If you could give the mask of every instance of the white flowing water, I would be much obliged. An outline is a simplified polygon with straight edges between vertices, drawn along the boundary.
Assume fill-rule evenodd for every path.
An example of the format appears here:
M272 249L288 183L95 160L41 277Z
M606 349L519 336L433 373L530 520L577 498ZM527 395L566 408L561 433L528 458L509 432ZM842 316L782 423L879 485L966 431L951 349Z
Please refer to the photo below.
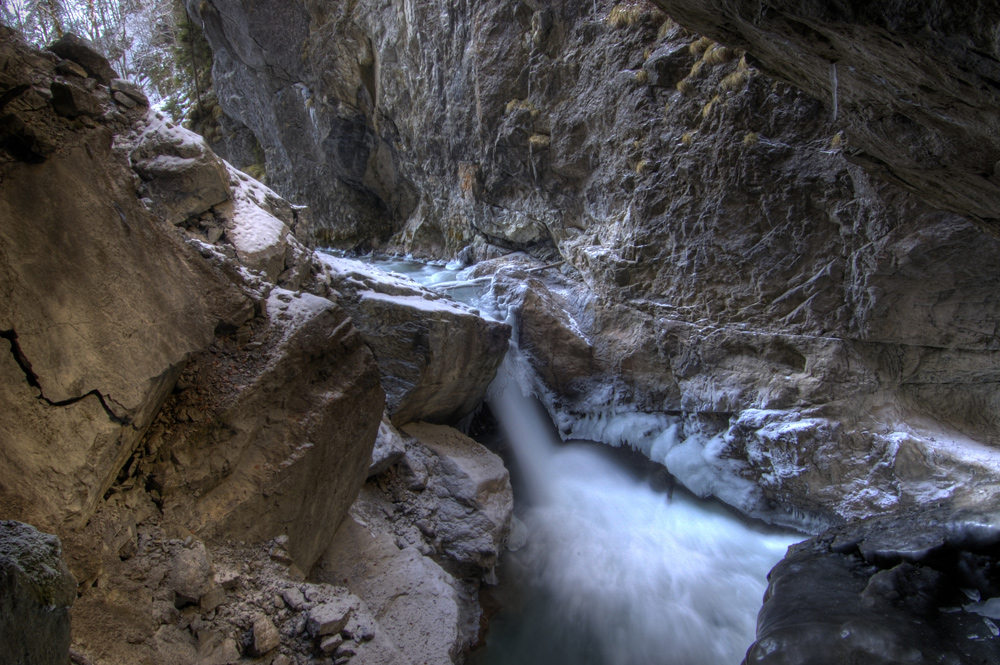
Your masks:
M517 496L521 524L511 540L522 547L500 559L501 587L496 594L507 607L492 619L486 648L469 654L473 665L738 665L755 637L756 618L766 586L766 574L802 536L778 533L742 520L717 503L656 489L623 462L623 451L596 444L560 441L548 415L535 398L524 393L531 370L516 347L516 336L489 395L489 405L513 450L527 496ZM444 270L380 261L381 268L406 274L427 285L464 279L457 269Z

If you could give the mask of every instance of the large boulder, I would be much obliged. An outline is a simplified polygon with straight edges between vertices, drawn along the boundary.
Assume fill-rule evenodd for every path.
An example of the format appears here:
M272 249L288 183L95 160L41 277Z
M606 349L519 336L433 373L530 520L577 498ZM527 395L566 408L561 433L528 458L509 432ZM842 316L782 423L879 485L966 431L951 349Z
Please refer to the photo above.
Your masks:
M70 637L70 623L69 610L76 597L76 583L63 561L61 544L56 536L42 533L27 524L5 520L0 522L0 661L14 664L51 665L65 665L69 659Z
M264 541L284 533L288 538L288 552L301 571L308 571L330 540L365 479L384 404L375 361L344 309L324 298L275 288L266 301L268 320L257 325L248 344L223 344L194 359L184 378L184 389L176 393L164 408L174 421L150 435L168 443L152 470L154 483L161 488L165 518L205 537L234 538L249 542Z
M349 311L378 362L387 396L387 407L394 424L399 425L419 420L441 423L455 423L478 407L506 351L511 328L503 323L485 319L472 309L421 287L411 281L399 278L357 261L323 256L324 273L321 277L340 295L339 303Z
M410 423L401 430L413 439L403 463L412 476L414 469L427 474L426 487L409 501L418 511L421 531L426 541L444 558L451 560L459 572L473 571L490 575L505 546L513 515L513 497L508 472L500 458L483 446L450 427L425 423Z
M244 295L142 205L135 192L127 155L119 144L112 144L111 127L80 128L34 98L28 84L21 95L8 102L5 111L31 127L39 141L60 148L40 163L2 149L0 205L0 270L4 276L0 306L0 395L5 406L0 422L6 460L0 471L0 493L17 508L7 512L48 528L84 524L122 467L169 392L188 358L208 345L218 325L238 326L252 311ZM53 63L33 54L22 42L5 38L0 45L8 76L44 84L54 78Z
M475 592L483 580L495 584L494 567L505 546L512 521L513 497L507 470L499 457L451 427L413 422L398 432L384 428L406 449L402 459L366 484L351 509L351 513L312 573L321 581L344 583L367 603L394 644L414 662L451 663L459 652L478 640L482 616Z
M108 85L118 76L106 58L100 53L92 42L73 33L69 32L63 35L56 41L49 45L48 50L63 58L70 60L82 66L88 75L104 85Z

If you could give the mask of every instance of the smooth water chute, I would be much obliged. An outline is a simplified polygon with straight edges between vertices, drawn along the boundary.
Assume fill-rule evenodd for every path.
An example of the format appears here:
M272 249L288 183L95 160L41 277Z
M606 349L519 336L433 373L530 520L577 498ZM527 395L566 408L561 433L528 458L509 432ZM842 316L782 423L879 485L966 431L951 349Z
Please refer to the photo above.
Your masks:
M527 582L537 593L528 623L502 637L512 655L489 663L629 665L636 663L668 663L672 665L738 664L755 637L756 618L766 585L766 574L798 537L763 533L744 523L718 504L702 502L682 493L672 497L626 470L613 450L591 443L562 444L547 413L532 393L535 372L517 346L516 327L511 347L488 397L490 408L507 436L531 493L531 508L522 515L528 532L528 546L513 555L528 573ZM542 625L547 639L566 642L556 649L537 648ZM661 439L677 438L677 423L664 421ZM516 317L508 315L507 321L516 325Z

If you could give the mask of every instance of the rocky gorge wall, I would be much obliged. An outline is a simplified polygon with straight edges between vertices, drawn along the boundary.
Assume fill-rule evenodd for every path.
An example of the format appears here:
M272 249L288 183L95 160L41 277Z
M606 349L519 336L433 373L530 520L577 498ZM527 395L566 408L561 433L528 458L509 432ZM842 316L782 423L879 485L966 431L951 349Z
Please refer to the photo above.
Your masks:
M885 129L905 122L866 123L872 113L890 119L904 101L871 88L843 57L837 102L824 87L831 79L815 57L798 66L781 54L813 35L774 8L716 7L712 17L739 16L743 32L707 19L708 10L675 4L682 24L723 38L722 44L684 29L650 3L291 3L293 20L273 23L275 3L191 3L216 54L215 70L220 103L230 118L253 131L268 155L272 185L310 200L345 185L382 202L377 224L365 226L356 213L320 217L316 225L330 242L438 258L482 259L521 249L545 264L561 260L560 275L483 265L480 274L496 273L495 302L518 310L522 340L540 373L538 388L565 434L639 446L694 488L773 519L807 515L823 524L942 499L975 506L992 498L1000 467L997 451L996 240L982 233L984 210L958 202L988 195L990 184L974 195L954 181L964 172L943 159L891 160L888 146L927 144L937 126L918 113L911 122L923 139ZM957 23L925 5L901 23L855 11L857 22L877 25L856 40L889 48L888 27L917 25L926 11L945 36ZM987 145L990 120L951 120ZM400 208L377 188L390 181L414 203ZM761 66L801 85L812 97L761 72ZM676 425L675 433L654 450L656 434ZM302 55L293 63L277 64L290 50ZM318 150L330 171L316 171ZM830 25L848 21L830 9Z
M479 637L479 583L491 575L510 528L512 501L507 471L498 457L451 427L477 407L506 350L510 328L382 271L315 252L298 239L309 237L310 214L217 157L201 137L164 119L133 83L119 79L90 43L71 34L40 52L0 25L0 270L3 274L0 444L0 601L7 610L0 632L4 653L12 662L216 664L245 661L284 665L319 659L379 663L452 662ZM342 575L343 564L371 555L372 569ZM392 593L405 577L411 600L400 604ZM27 521L55 534L40 534Z

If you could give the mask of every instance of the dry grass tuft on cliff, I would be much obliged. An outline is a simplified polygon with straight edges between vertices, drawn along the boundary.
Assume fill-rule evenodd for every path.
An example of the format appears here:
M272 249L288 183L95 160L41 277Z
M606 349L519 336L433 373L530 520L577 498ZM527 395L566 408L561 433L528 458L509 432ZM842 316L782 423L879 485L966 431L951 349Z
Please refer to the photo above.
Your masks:
M519 110L529 111L532 117L537 117L540 113L536 106L529 100L513 99L506 104L505 111L507 115Z
M701 56L709 47L715 43L710 37L700 37L692 42L689 47L689 50L692 55Z
M545 134L536 133L529 137L529 146L534 150L546 149L549 147L551 140L550 136Z
M620 29L636 26L644 21L649 21L655 27L665 24L668 20L668 16L645 0L632 0L634 1L616 4L609 13L607 21L613 28Z
M713 42L704 52L703 59L706 65L713 66L731 61L736 58L738 54L736 50Z

